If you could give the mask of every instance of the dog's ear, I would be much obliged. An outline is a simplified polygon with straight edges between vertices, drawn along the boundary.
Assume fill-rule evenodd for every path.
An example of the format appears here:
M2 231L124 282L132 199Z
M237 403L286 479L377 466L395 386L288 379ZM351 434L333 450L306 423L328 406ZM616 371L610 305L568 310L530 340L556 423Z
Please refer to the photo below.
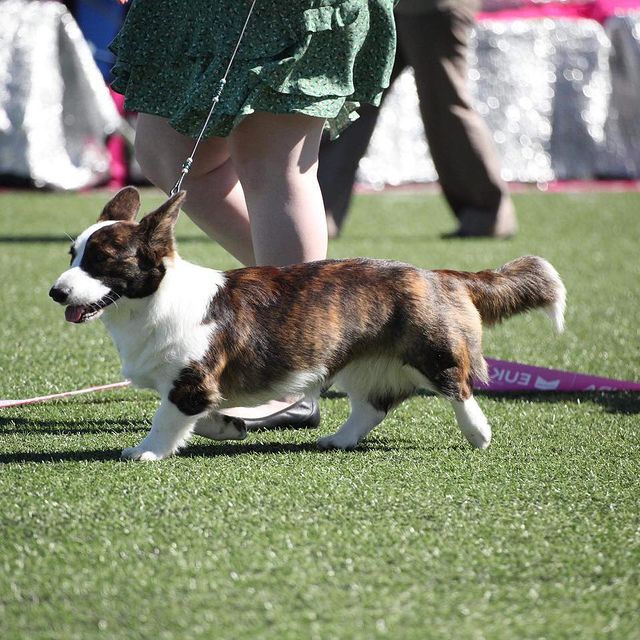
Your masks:
M139 228L153 252L158 256L168 255L173 248L174 228L178 218L180 207L186 196L186 191L181 191L172 196L162 205L157 209L143 217L140 223Z
M110 221L114 220L133 221L136 217L140 208L140 196L138 191L133 187L127 186L116 193L114 197L106 204L98 220L99 221Z

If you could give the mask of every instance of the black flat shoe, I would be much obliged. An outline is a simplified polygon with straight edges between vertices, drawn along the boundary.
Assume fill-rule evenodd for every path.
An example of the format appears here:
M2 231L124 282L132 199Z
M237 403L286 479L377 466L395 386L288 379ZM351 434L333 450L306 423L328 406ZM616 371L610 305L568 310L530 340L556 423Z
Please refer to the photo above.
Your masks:
M241 418L245 425L247 431L253 431L275 429L310 429L318 427L320 420L320 413L319 406L316 399L305 397L286 408L273 414L260 418L253 419L247 418Z

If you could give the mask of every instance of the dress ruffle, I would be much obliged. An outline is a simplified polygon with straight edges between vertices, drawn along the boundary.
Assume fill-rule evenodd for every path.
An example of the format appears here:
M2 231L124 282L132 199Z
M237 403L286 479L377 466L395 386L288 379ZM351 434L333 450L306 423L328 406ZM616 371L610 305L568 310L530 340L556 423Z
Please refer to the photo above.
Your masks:
M395 34L391 0L290 0L280 3L258 0L219 101L204 136L227 136L243 117L253 112L299 113L326 118L332 135L336 135L355 117L353 113L360 102L378 103L383 90L388 85L395 49ZM178 132L194 137L199 134L220 81L223 76L245 20L250 3L239 0L135 0L121 31L110 46L116 56L113 89L125 95L126 109L164 116Z

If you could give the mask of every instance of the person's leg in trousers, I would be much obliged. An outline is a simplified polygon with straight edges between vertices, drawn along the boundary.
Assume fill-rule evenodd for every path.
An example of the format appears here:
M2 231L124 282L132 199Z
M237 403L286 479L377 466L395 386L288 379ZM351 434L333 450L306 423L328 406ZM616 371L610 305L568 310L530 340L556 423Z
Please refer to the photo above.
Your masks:
M379 115L379 108L364 103L358 110L359 118L345 129L337 139L332 141L325 135L320 146L318 174L318 179L322 193L326 211L329 237L338 237L347 216L359 163L366 152ZM402 56L398 51L390 80L390 86L405 66Z
M515 233L517 225L513 205L506 186L500 175L500 162L487 125L472 107L467 82L468 63L467 58L470 32L474 22L473 11L462 8L415 15L396 15L399 45L407 63L414 68L421 113L430 150L445 198L459 222L459 229L451 235L507 237Z
M320 146L318 174L318 179L323 197L326 213L329 237L334 238L338 236L345 221L350 204L359 162L366 151L378 117L379 109L370 104L366 104L359 108L359 118L353 123L335 140L330 140L326 134Z

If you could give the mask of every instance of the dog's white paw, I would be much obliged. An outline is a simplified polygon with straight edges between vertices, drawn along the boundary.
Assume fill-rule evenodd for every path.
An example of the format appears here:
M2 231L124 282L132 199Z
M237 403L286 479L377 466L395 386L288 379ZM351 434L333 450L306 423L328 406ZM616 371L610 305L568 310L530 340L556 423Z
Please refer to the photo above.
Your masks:
M353 450L359 445L359 441L353 439L353 438L338 434L335 434L323 437L318 440L317 444L320 449L325 450L333 449L348 450Z
M467 435L469 442L476 448L481 449L485 449L489 447L491 443L491 432L489 429L488 432L474 434L472 435Z
M245 424L243 420L239 418L219 414L215 414L199 419L193 431L197 435L218 441L229 440L244 440L247 436L247 432Z
M489 447L492 437L492 431L490 426L486 422L484 424L474 425L473 428L467 427L463 432L464 435L473 447L480 449L485 449Z
M132 447L123 450L121 454L121 460L142 461L156 461L166 457L155 452L138 447Z

